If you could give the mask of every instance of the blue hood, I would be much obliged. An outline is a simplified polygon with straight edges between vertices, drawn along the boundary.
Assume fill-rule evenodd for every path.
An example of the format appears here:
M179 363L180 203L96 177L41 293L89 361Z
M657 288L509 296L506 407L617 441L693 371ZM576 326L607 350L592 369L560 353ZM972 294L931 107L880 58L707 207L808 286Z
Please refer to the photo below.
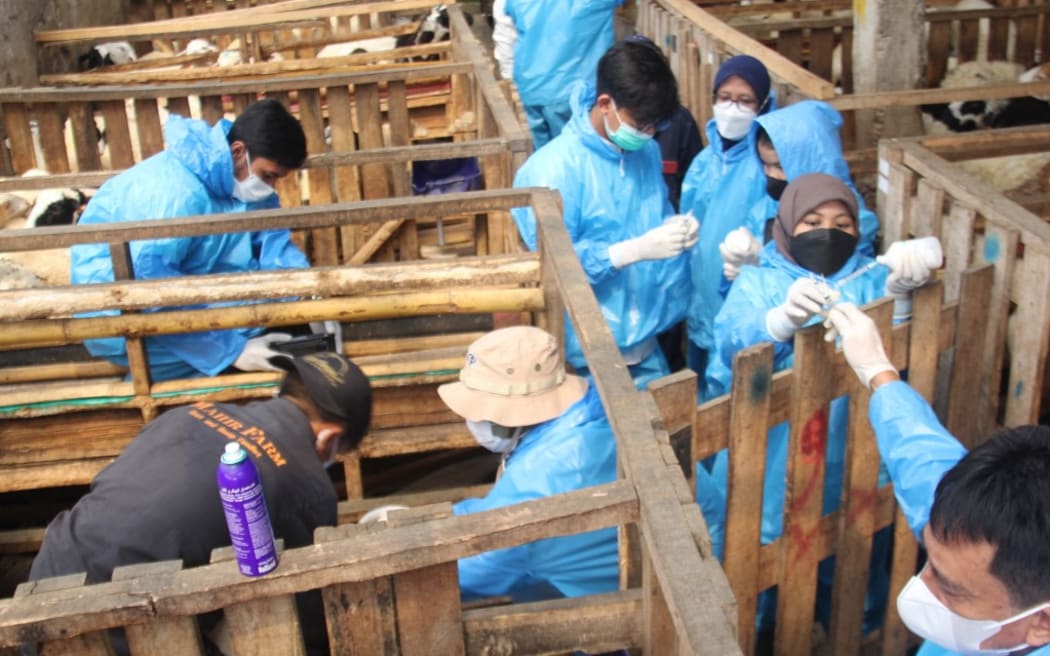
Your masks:
M212 127L202 120L189 119L172 113L165 124L164 129L166 149L201 181L212 195L220 198L231 197L233 190L233 161L227 136L233 124L229 121L223 118Z

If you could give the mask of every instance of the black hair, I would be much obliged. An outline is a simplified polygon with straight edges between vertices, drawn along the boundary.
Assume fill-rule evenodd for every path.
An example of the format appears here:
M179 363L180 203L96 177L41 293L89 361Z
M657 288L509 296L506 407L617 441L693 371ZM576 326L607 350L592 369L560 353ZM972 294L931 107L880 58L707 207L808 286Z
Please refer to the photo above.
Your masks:
M756 144L775 149L775 147L772 142L771 138L766 130L759 124L756 131Z
M228 144L239 140L245 144L250 155L254 157L265 157L288 169L299 169L307 156L305 135L299 121L288 112L281 103L273 99L262 99L250 105L237 117L227 137Z
M627 109L639 125L655 124L672 118L679 105L678 86L666 58L653 43L627 39L614 44L598 61L596 90L598 95L609 94L618 107Z
M948 471L937 486L929 521L930 531L938 541L949 543L988 543L996 549L989 569L990 573L1003 583L1016 607L1027 608L1050 599L1050 455L1050 426L1021 426L1001 431L973 450Z
M300 374L294 368L286 371L278 391L279 397L286 397L290 400L305 413L310 421L322 421L343 426L347 423L344 418L336 416L326 411L313 402L306 386ZM351 450L359 444L363 436L364 430L357 435L351 435L351 431L344 429L337 451L343 453Z

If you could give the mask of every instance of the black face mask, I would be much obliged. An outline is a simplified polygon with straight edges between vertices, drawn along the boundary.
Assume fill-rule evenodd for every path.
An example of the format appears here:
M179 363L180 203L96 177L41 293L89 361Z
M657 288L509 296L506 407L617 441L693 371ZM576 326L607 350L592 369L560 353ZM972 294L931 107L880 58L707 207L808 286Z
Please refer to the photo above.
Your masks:
M831 276L841 268L853 254L858 241L857 237L839 229L822 229L811 230L790 238L790 254L799 265L812 272L825 276Z
M766 175L766 190L768 195L774 200L779 201L787 185L787 181L778 179Z

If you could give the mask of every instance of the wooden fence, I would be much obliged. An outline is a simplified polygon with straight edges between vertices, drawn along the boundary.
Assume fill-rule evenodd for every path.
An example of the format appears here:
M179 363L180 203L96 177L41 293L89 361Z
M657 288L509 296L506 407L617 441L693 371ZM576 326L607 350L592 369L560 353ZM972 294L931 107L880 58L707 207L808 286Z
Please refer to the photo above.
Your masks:
M915 139L885 140L880 143L878 209L886 243L913 235L939 235L945 250L945 281L948 298L971 302L958 273L975 264L988 263L995 267L990 300L980 319L984 342L982 359L961 354L979 391L974 402L951 409L960 415L956 425L949 424L962 438L986 434L996 426L1036 423L1040 420L1050 329L1050 310L1045 282L1050 274L1050 228L1043 219L950 161L1050 150L1050 127L1035 127ZM1034 208L1043 205L1043 199L1029 198Z
M42 188L101 183L108 175L66 176L67 172L120 171L163 149L162 117L166 111L191 116L191 105L200 105L196 117L212 122L238 112L261 96L277 98L298 115L306 134L309 157L303 170L279 182L277 189L285 207L413 195L412 164L459 158L477 158L484 189L506 189L531 149L531 141L493 75L491 63L467 25L458 6L449 8L454 41L444 44L452 59L419 66L403 66L371 72L328 72L177 83L0 90L0 107L9 144L3 154L10 163L7 175L19 175L35 166L59 175L33 180L0 180L3 190ZM312 263L320 265L418 259L421 246L446 246L454 252L483 254L520 251L517 236L508 216L496 216L479 230L473 217L453 218L447 226L422 217L422 228L415 222L380 223L303 234L301 242ZM108 162L100 158L96 127L104 125ZM216 69L188 69L203 70L214 79Z
M811 654L904 653L911 639L894 609L893 599L916 570L917 544L895 503L891 486L877 487L879 456L867 415L869 393L833 346L823 341L823 327L814 326L794 336L794 368L772 374L773 344L761 344L742 351L735 357L732 393L703 404L691 421L694 430L691 451L696 461L728 448L729 464L724 568L738 601L738 632L743 653L754 653L756 615L759 593L777 585L776 628L773 653L784 655ZM960 301L942 302L943 283L933 282L916 293L911 322L891 328L892 302L885 300L870 309L884 337L891 358L897 368L907 371L908 382L932 403L938 376L949 379L949 428L963 435L980 408L974 404L980 383L969 363L981 357L985 345L982 326L995 272L991 266L972 268L957 274L965 291ZM782 536L769 544L761 544L762 494L768 428L786 421L791 425ZM849 394L849 426L844 463L841 502L837 511L822 515L827 424L813 419L827 414L830 400ZM893 552L887 608L882 629L861 635L873 534L885 527L893 527ZM824 641L815 641L813 631L818 563L836 555L829 627ZM946 367L938 362L954 350L956 367Z
M737 54L750 54L761 60L770 71L781 106L802 98L825 100L844 113L842 140L855 175L860 172L874 172L876 158L875 147L880 136L871 113L896 108L914 108L923 104L1050 94L1050 82L1017 83L946 89L929 89L852 93L852 15L842 16L843 2L801 1L749 7L703 9L685 0L639 0L638 29L661 45L670 58L683 93L683 102L700 122L710 118L712 76L725 58ZM982 21L991 25L987 33L989 58L1007 58L1027 66L1041 62L1050 5L1034 4L1030 6L961 11L945 7L931 7L926 16L929 33L926 77L931 86L940 80L947 65L953 31L960 34L961 58L966 60L977 47ZM837 95L831 73L836 44L841 44L842 85L847 93ZM732 24L757 12L794 15L789 19L757 22L749 26ZM837 11L841 15L809 18L814 13Z
M176 285L164 280L131 280L128 243L134 240L282 228L311 229L467 213L480 219L533 201L529 191L506 191L376 201L142 222L34 229L0 232L0 251L20 251L108 241L118 282L106 285L85 285L0 292L0 350L23 350L75 344L93 337L126 336L130 367L127 380L116 379L124 370L100 360L0 368L0 382L16 386L5 393L1 437L2 491L84 483L120 452L142 425L168 406L203 400L241 399L269 395L278 377L268 373L245 373L209 378L151 382L143 341L146 336L246 326L284 326L331 319L343 321L351 335L356 322L376 319L539 312L558 335L562 321L557 292L550 288L550 262L541 267L534 253L461 259L198 276ZM372 434L358 452L346 460L348 494L362 496L360 459L472 445L459 419L444 407L434 392L435 385L455 378L474 331L440 336L347 342L348 352L359 359L377 386ZM219 309L139 313L142 309L226 301L257 301ZM122 315L74 319L79 311L120 310ZM560 218L560 210L543 194L544 208ZM289 296L312 300L285 301Z
M108 653L106 628L125 627L135 653L202 653L196 614L222 609L237 653L302 654L303 645L291 595L319 588L324 596L329 642L334 653L457 654L532 653L638 647L651 654L739 654L733 629L734 603L724 576L710 552L710 540L652 398L635 390L565 232L555 194L544 190L473 194L437 202L478 207L533 205L539 226L539 253L528 257L541 269L542 288L503 289L500 294L519 309L535 309L548 329L559 335L567 309L615 434L622 478L617 482L474 515L448 517L448 506L420 508L379 527L346 526L318 531L314 546L286 551L275 573L256 579L244 578L219 552L211 565L183 571L179 563L158 563L117 570L113 582L87 586L76 576L25 583L13 599L0 600L0 648L40 641L56 653ZM611 526L621 527L621 592L541 603L467 609L459 602L455 560L481 552ZM355 221L371 213L420 211L434 207L413 201L382 201L330 207L328 220ZM161 229L168 235L210 230L212 217L165 222L163 226L134 226L140 237ZM328 316L305 305L274 320ZM284 220L297 224L319 219L317 210L289 213ZM340 298L332 308L349 319L351 299ZM52 239L78 240L74 230L48 232ZM243 219L263 224L271 217L261 213ZM132 282L119 285L130 293L147 282ZM119 241L128 236L111 232L105 239ZM146 324L134 330L121 331L132 339Z

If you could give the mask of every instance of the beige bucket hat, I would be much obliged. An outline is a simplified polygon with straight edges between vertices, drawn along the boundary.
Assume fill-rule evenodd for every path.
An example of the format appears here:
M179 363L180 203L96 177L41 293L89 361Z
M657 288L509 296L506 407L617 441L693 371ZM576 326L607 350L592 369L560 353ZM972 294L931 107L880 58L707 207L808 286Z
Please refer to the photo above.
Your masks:
M468 349L465 366L460 372L460 381L439 386L438 393L447 406L468 421L490 421L507 427L530 426L558 417L585 395L588 385L587 379L566 373L556 339L544 330L529 326L514 326L493 331L473 342Z

